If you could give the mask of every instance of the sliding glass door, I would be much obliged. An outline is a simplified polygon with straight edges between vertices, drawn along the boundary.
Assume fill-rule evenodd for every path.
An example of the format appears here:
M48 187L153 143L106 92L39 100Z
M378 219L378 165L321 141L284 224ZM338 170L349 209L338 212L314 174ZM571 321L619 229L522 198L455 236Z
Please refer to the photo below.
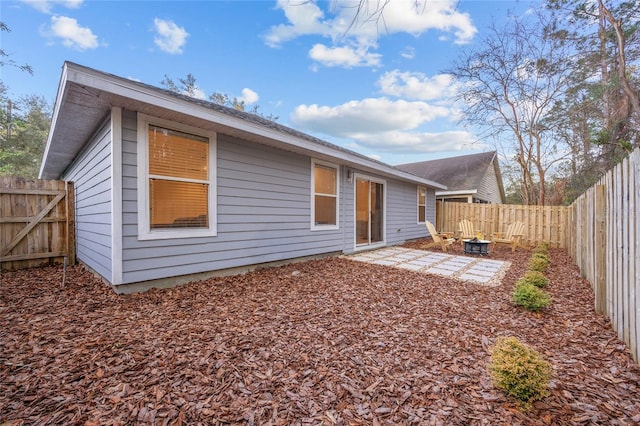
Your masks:
M355 200L356 223L355 236L357 246L375 244L384 242L384 215L385 211L384 206L384 184L380 182L375 181L364 178L357 178L355 186L356 195Z

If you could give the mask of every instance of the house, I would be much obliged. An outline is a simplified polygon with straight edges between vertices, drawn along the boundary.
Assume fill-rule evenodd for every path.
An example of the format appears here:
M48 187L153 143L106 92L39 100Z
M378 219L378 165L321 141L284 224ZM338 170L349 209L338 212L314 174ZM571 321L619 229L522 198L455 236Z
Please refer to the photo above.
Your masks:
M78 259L121 293L175 285L215 274L239 273L256 267L328 254L350 253L428 236L424 222L435 218L435 190L445 190L445 186L262 118L68 62L63 67L50 131L39 177L46 179L63 179L75 182L76 251Z
M421 162L398 165L397 168L424 178L428 180L432 180L446 185L447 189L436 190L436 199L451 202L504 204L505 200L505 194L496 150L484 153L453 157Z

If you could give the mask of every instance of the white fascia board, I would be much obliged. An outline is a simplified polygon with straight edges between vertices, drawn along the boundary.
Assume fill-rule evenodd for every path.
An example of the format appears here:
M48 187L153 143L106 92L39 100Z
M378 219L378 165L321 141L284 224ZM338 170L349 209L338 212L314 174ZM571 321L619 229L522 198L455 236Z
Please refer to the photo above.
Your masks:
M212 110L208 108L152 89L136 86L135 82L129 84L119 77L115 78L84 68L80 69L71 64L65 64L69 68L68 79L78 84L84 85L162 108L183 113L198 118L283 143L316 154L320 157L329 157L342 163L354 167L358 166L404 180L438 189L446 189L446 186L397 169L391 166L369 161L351 153L338 150L331 150L328 154L326 146L248 121L238 117L234 117Z
M53 137L54 130L60 113L60 109L64 102L63 101L64 94L66 90L66 87L68 80L66 63L62 71L54 105L53 113L46 144L39 173L39 179L48 178L43 176Z
M443 191L436 191L436 196L445 196L458 195L477 194L477 189L472 189L474 190L463 190Z

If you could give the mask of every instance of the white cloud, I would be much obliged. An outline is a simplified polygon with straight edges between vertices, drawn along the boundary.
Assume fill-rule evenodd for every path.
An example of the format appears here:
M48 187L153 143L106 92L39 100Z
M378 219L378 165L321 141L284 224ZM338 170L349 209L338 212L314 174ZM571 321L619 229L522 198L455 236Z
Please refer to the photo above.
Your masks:
M193 89L192 97L203 100L207 97L205 92L201 89L199 87L195 86ZM189 94L185 93L186 94L188 95Z
M455 111L446 107L434 106L421 101L390 100L386 98L371 98L360 101L353 101L337 106L300 105L294 111L290 120L296 127L307 131L316 132L335 138L351 140L351 147L361 152L367 150L377 153L385 152L392 153L425 153L469 149L475 148L476 138L469 132L459 131L426 132L420 127L440 118L450 119Z
M182 27L180 27L172 21L155 18L154 21L154 29L157 34L154 40L155 44L163 51L172 54L177 54L182 53L187 38L190 34Z
M382 75L377 82L382 94L405 98L421 100L452 100L456 93L457 89L457 85L453 77L448 74L440 74L430 77L424 74L417 72L401 72L397 70L393 70Z
M282 9L290 25L282 24L272 27L265 37L266 44L272 47L277 47L281 44L296 37L308 34L319 34L327 36L331 36L330 25L325 24L323 20L324 14L320 8L313 2L300 1L298 2L290 2L287 0L278 0L276 8Z
M423 102L409 102L402 100L391 101L385 98L371 98L358 101L351 101L341 105L333 107L313 105L301 105L295 108L291 118L294 124L305 129L340 137L357 138L360 133L370 134L401 129L406 130L415 128L426 122L442 117L447 117L451 113L447 108L432 106Z
M415 57L415 48L408 46L407 46L400 52L400 56L401 56L406 59L414 59Z
M24 3L29 5L40 12L49 14L52 10L55 5L60 5L67 8L72 9L78 8L82 5L84 0L20 0Z
M337 66L342 66L348 68L359 66L376 66L380 64L381 55L368 52L366 48L337 47L331 48L321 44L315 44L308 54L314 60L330 67Z
M380 34L407 33L417 36L429 30L436 30L447 33L452 33L455 37L455 42L461 44L469 42L477 32L469 15L457 10L459 0L429 0L380 2L379 0L363 0L363 8L357 8L361 0L342 1L331 3L332 7L327 11L333 15L328 19L315 0L303 1L278 0L277 8L283 10L288 23L271 27L265 38L266 44L274 48L288 41L304 35L318 35L331 38L334 42L344 39L357 40L358 45L373 46ZM384 4L383 15L376 20L376 14L381 4ZM356 17L357 10L360 10L360 15Z
M409 132L391 131L378 134L366 135L356 138L359 148L363 147L380 152L392 152L396 153L401 152L405 154L416 153L431 153L447 151L454 151L477 148L482 148L477 144L477 140L473 134L465 131L423 132Z
M52 16L51 19L50 36L62 39L62 45L82 51L89 49L94 49L98 47L98 43L97 36L93 34L90 28L86 27L81 27L75 19L63 16Z
M254 91L248 88L244 88L242 91L242 95L237 99L248 105L250 105L256 103L259 99L259 94Z

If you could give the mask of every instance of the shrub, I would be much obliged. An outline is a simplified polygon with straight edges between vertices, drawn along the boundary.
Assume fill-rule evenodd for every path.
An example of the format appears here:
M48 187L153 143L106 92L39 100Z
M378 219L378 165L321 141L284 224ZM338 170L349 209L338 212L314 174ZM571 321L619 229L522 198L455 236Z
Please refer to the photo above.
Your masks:
M517 398L523 405L525 409L530 408L532 402L550 395L549 386L552 375L551 365L541 357L538 352L524 344L514 337L499 337L491 353L491 359L488 369L494 385L508 395Z
M544 291L532 284L528 283L519 282L516 286L512 296L514 303L530 311L538 311L548 306L551 302L550 296Z
M531 257L532 259L536 259L537 258L542 259L550 263L550 257L547 255L549 254L539 253L534 253Z
M539 253L547 255L548 253L548 244L547 242L543 242L538 245L538 246L534 248L533 253Z
M541 257L542 255L538 254L534 254L530 260L529 265L529 270L533 271L544 272L546 271L550 263L549 257Z
M547 277L543 273L538 271L530 270L525 273L524 277L520 279L517 283L526 283L531 284L539 288L543 288L547 286L549 281Z

